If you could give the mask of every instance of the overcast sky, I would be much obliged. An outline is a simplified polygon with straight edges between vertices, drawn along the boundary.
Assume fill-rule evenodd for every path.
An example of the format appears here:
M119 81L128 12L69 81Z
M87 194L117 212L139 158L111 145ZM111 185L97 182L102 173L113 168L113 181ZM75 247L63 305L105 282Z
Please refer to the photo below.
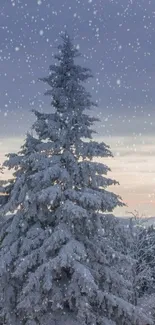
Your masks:
M88 86L94 99L98 101L98 108L94 115L99 114L101 122L97 128L101 139L106 139L117 156L113 165L114 172L123 184L127 184L132 173L133 182L130 181L130 189L135 186L133 174L136 164L140 164L137 174L139 178L146 173L152 173L152 167L147 168L146 163L154 158L155 122L155 0L51 0L1 0L0 17L0 118L1 160L5 152L14 149L31 125L33 118L30 112L31 108L49 110L50 99L44 97L45 86L37 78L48 75L48 66L54 61L52 57L60 40L60 33L66 29L79 47L82 54L81 63L93 70L94 78ZM148 187L145 194L148 202L149 195L154 193L155 183L144 184L137 187L137 195L144 195L144 188ZM131 174L126 173L122 178L121 160L126 162ZM125 195L125 199L129 200L130 192L120 186L120 192ZM137 163L129 164L133 156ZM150 211L154 210L153 202ZM134 201L132 196L130 201Z

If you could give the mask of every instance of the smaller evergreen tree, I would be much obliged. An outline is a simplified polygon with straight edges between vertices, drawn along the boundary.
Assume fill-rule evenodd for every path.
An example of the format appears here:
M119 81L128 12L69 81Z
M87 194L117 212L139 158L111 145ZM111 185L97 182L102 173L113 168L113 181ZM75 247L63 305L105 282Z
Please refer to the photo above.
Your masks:
M143 219L137 216L136 213L135 217L130 220L130 232L132 236L132 243L130 253L133 258L134 258L135 262L133 265L133 271L134 275L133 278L133 282L135 298L135 304L138 304L139 299L146 295L151 294L155 292L155 276L154 278L155 270L155 230L153 226L145 227L145 223Z

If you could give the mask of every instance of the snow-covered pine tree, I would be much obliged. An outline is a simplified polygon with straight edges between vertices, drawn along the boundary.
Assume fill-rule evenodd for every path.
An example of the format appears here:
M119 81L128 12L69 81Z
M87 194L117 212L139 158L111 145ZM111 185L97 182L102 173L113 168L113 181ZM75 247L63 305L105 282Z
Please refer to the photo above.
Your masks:
M90 95L85 89L83 84L91 75L90 70L77 65L74 61L79 54L66 33L63 37L63 44L58 47L58 53L55 57L58 63L50 66L50 75L42 80L52 88L45 93L51 96L54 113L46 114L35 111L36 121L33 126L37 136L28 135L21 151L17 154L10 154L4 166L15 169L14 175L15 179L9 190L9 199L6 205L2 206L1 212L6 218L6 222L2 225L0 233L0 325L43 325L66 325L146 325L152 323L141 312L130 303L132 294L129 281L125 280L122 275L117 272L112 264L114 258L121 262L125 257L115 251L104 236L105 212L112 211L116 206L124 204L118 196L106 190L106 186L117 183L106 176L109 169L106 165L92 161L96 157L107 157L112 155L108 147L103 143L98 143L92 140L92 131L91 127L96 119L85 114L83 110L95 107ZM5 216L9 211L13 214Z
M130 255L135 261L133 265L133 288L135 299L135 304L138 304L139 298L142 298L143 295L150 294L155 292L154 278L154 274L155 260L154 256L155 248L155 230L151 227L145 227L145 219L139 217L136 212L134 218L130 218L130 234L132 238L132 244L129 248L128 251Z
M144 227L141 231L139 235L138 256L137 262L136 273L138 299L138 303L145 311L151 315L154 321L155 321L155 229L153 225L148 227Z
M142 234L141 233L141 238L143 238L143 241L141 241L141 249L139 252L139 256L140 262L144 260L145 260L145 262L149 267L151 271L151 281L145 284L144 283L144 287L142 287L142 291L141 294L145 293L147 292L148 294L155 293L155 229L154 225L150 225L149 227L145 226L145 227Z

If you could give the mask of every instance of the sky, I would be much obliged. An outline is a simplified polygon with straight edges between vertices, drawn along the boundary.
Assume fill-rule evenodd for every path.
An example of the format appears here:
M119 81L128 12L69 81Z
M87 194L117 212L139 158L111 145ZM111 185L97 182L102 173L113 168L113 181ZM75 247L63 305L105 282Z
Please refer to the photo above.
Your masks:
M46 111L50 111L50 100L44 96L45 86L37 79L48 75L48 69L53 60L53 56L60 41L60 33L66 29L82 54L80 63L92 69L94 77L88 85L90 91L94 99L98 102L98 106L91 114L100 116L100 123L94 126L98 132L98 140L103 141L111 147L114 157L107 162L112 170L109 176L116 178L121 184L114 188L115 192L121 195L124 201L129 205L125 208L116 210L116 214L125 215L130 211L138 210L141 215L155 216L155 40L155 0L39 0L1 0L0 17L0 163L4 160L5 153L17 151L22 143L26 132L30 130L33 120L32 108Z

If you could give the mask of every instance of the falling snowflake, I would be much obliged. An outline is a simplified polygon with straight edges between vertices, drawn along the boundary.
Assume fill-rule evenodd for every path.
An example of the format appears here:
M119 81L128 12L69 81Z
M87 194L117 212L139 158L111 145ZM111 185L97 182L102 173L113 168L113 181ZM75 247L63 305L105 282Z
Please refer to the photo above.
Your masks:
M41 30L39 32L40 36L43 36L44 32L45 31Z
M119 79L118 78L116 82L119 87L121 84L121 80Z

